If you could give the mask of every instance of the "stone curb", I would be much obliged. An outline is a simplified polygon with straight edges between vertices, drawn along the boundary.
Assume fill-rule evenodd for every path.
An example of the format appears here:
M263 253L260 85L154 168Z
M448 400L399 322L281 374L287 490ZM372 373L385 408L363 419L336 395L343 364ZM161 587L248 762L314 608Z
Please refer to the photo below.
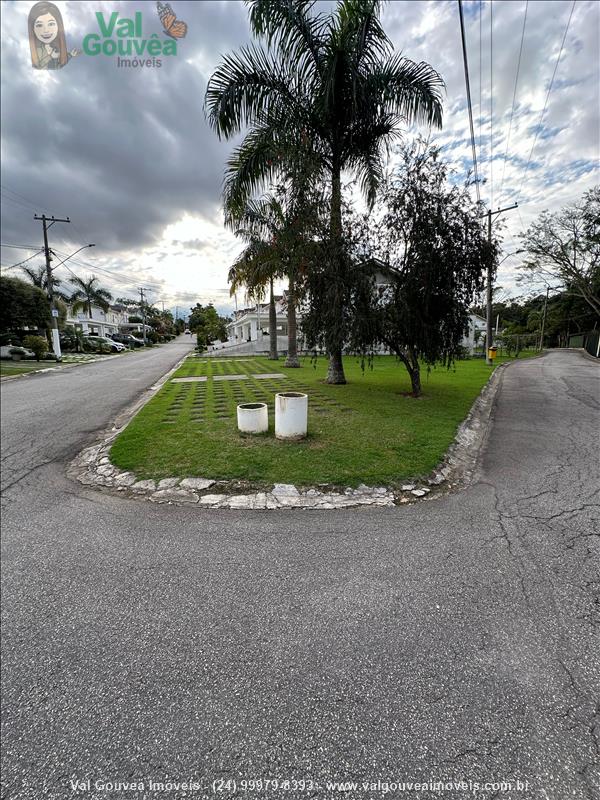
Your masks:
M186 358L188 354L158 381L133 405L120 414L111 430L104 434L100 442L86 448L70 463L67 475L85 485L151 501L157 503L194 505L200 508L224 509L269 510L289 508L304 509L331 509L364 506L377 506L388 507L412 503L432 498L466 486L475 476L481 450L487 438L496 396L505 369L512 361L499 365L494 371L459 428L454 441L440 464L427 479L403 484L397 487L368 487L362 483L357 489L332 487L301 490L291 484L274 484L270 490L241 493L231 493L236 483L201 477L167 478L158 481L138 479L132 472L121 470L110 463L109 452L115 438Z

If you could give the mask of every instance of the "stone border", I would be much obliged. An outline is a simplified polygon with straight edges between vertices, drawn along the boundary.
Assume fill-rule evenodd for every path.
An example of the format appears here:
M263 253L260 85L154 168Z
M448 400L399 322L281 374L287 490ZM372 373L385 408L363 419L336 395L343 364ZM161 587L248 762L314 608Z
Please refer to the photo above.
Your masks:
M261 510L289 508L316 509L331 509L358 506L392 506L412 503L462 488L470 483L476 475L481 451L487 439L495 400L505 368L512 362L505 362L496 368L458 429L455 439L439 465L425 480L406 483L393 487L371 487L361 484L357 489L333 487L327 485L301 490L291 484L275 484L269 489L254 491L233 481L220 481L204 477L166 478L159 481L138 479L133 472L121 470L110 463L109 452L114 440L158 390L187 358L187 355L161 378L133 405L120 414L113 427L102 436L100 442L86 448L68 465L67 476L86 485L157 503L196 505L203 508ZM238 494L241 487L247 490Z

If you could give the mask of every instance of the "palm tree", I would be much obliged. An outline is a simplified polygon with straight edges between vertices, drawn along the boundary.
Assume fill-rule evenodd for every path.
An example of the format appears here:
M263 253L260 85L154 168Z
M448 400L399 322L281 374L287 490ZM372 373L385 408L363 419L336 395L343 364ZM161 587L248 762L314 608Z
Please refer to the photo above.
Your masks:
M341 211L342 205L341 175L345 169L356 173L368 202L372 205L384 168L383 157L385 146L399 134L401 124L417 122L441 126L443 80L427 62L416 63L393 52L393 48L380 23L381 0L340 0L333 14L310 14L314 4L309 0L251 0L250 23L253 35L264 38L267 47L253 45L225 57L208 82L205 104L209 122L220 137L229 138L238 134L244 125L251 128L228 162L224 192L225 204L232 208L242 208L255 190L266 182L273 182L283 169L297 169L308 153L330 188L329 244L330 248L330 304L339 323L326 332L329 359L328 383L345 383L342 356L345 334L343 322L344 258Z
M248 237L250 241L229 270L228 278L231 296L243 286L247 289L247 295L258 303L264 298L266 288L269 287L269 360L278 360L277 341L277 324L274 291L274 280L281 275L281 265L277 255L269 242L262 240L257 236Z
M86 310L90 319L92 319L92 306L95 305L101 308L104 312L108 311L112 295L106 290L98 286L98 278L92 275L87 281L75 276L70 279L70 283L77 287L71 296L69 301L75 314L80 309Z
M22 267L22 269L27 275L35 286L48 293L48 277L46 267L42 266L37 268L27 267ZM63 281L55 277L51 272L50 282L53 296L62 300L68 303L69 297L59 289Z

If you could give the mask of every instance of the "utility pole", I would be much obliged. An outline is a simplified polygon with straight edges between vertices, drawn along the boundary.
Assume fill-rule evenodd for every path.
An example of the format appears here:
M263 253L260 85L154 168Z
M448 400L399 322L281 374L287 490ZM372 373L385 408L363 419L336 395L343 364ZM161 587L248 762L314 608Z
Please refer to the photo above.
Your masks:
M493 342L492 296L493 260L491 253L492 235L492 216L500 214L518 207L518 203L514 203L513 205L492 211L491 209L484 213L481 217L487 217L488 225L488 240L490 248L490 255L487 272L486 301L486 363L491 366L493 363L489 352Z
M58 310L55 306L54 301L54 295L52 285L52 275L50 251L48 240L48 229L56 222L71 223L69 218L64 219L52 217L47 217L43 213L40 217L37 214L33 216L35 220L42 221L43 225L43 232L47 282L47 293L50 301L52 320L52 330L53 348L56 362L60 362L62 357L58 326Z
M541 329L539 350L541 351L543 348L544 334L546 318L548 300L549 292L549 286L547 286L542 318Z
M144 301L144 292L145 290L143 286L139 288L141 303L141 307L143 323L143 341L145 346L147 344L146 331L146 315Z

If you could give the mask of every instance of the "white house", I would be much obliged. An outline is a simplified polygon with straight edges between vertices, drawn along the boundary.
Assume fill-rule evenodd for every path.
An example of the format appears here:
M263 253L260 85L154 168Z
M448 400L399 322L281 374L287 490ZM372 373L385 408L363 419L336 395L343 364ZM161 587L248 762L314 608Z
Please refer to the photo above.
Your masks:
M473 313L469 314L469 325L468 332L463 338L462 344L469 352L472 356L474 354L476 345L483 344L485 343L486 333L486 319L479 316Z
M127 333L143 335L144 323L129 323L129 316L137 316L141 313L137 309L115 304L110 306L106 312L96 305L91 306L91 317L85 309L81 309L74 313L72 307L68 305L66 324L71 325L86 335L109 336L118 333ZM151 331L151 326L146 325L146 332Z
M209 352L217 352L223 355L249 353L268 353L270 344L269 303L259 303L254 306L238 310L234 313L232 321L226 326L228 337L226 342L216 342L209 347ZM275 297L277 338L277 344L279 352L286 352L288 345L288 324L286 298L285 294ZM297 311L298 323L302 314Z
M122 306L110 306L106 313L98 306L92 305L91 310L91 317L88 313L87 309L80 309L76 312L73 312L72 306L68 306L66 324L71 325L85 334L90 335L105 336L114 334L119 332L122 325L128 323L128 317L130 312Z
M269 303L261 303L235 312L233 318L227 326L228 337L226 342L216 342L208 348L208 354L232 355L268 353L270 345L269 330ZM463 337L462 345L473 356L477 344L485 342L486 320L472 312L469 316L468 333ZM275 297L277 320L277 346L280 353L287 352L288 342L287 337L288 327L286 293ZM298 351L303 350L301 329L302 311L299 307L296 312L298 328ZM376 279L377 286L387 286L385 276L377 274ZM381 345L376 351L381 354L390 352Z

